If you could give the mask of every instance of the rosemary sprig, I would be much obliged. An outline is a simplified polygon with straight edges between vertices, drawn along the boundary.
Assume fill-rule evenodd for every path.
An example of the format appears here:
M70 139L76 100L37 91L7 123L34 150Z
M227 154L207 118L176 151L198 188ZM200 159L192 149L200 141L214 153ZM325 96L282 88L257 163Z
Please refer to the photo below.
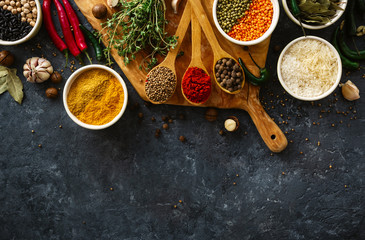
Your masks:
M108 65L112 65L111 55L111 51L113 48L117 50L118 54L124 58L125 66L132 60L135 60L137 54L140 50L144 49L151 52L143 59L139 69L143 68L147 71L157 64L156 54L166 55L170 48L174 48L177 43L177 36L167 36L165 28L168 23L165 17L166 6L164 0L120 0L121 9L117 12L109 19L105 23L101 23L103 28L100 32L101 34L100 38L107 37L108 45L104 50L104 52Z

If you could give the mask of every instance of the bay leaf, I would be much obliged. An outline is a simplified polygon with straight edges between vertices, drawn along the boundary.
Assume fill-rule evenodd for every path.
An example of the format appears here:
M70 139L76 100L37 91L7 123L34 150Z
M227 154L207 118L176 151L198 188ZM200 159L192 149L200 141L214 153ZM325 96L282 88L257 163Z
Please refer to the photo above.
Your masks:
M7 91L8 88L6 79L7 77L7 75L0 77L0 94L5 93L3 92Z
M2 66L0 66L0 77L2 77L8 75L8 69L6 67Z
M331 21L331 20L335 15L337 10L343 10L339 5L340 1L338 0L297 0L299 6L301 10L302 16L302 20L307 23L318 24L325 24Z
M7 89L10 94L14 99L14 100L20 104L22 103L23 97L24 96L23 89L23 85L20 79L16 74L17 70L15 69L8 69L8 74L6 79L7 85L8 86Z

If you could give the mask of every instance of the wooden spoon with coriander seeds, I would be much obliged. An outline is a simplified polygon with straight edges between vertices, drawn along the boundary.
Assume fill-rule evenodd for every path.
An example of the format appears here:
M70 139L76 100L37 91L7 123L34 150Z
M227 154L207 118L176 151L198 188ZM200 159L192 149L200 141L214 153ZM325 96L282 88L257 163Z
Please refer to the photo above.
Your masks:
M209 75L207 70L205 67L201 58L201 27L197 18L192 8L191 11L191 17L192 47L192 51L191 60L189 65L182 78L181 91L186 101L193 105L200 105L206 102L209 98L209 97L204 101L198 103L190 101L186 95L185 95L183 87L183 82L185 78L185 76L190 68L195 67L202 69L207 75Z
M175 34L178 38L176 48L170 49L165 59L158 65L151 70L147 75L146 80L144 85L145 91L147 98L151 103L156 104L161 104L166 102L173 96L176 89L177 81L175 66L175 61L180 48L182 42L189 26L191 19L191 4L187 3ZM168 78L173 78L172 73L174 76L174 82L170 81L170 86L166 86L167 84L162 80ZM152 82L151 80L152 76L159 78ZM152 86L153 83L156 86Z
M220 89L229 94L236 94L240 92L243 88L245 84L245 77L244 72L242 68L238 63L236 59L224 50L223 50L218 41L215 35L211 25L208 19L205 11L203 7L201 2L196 0L188 0L191 6L194 11L201 26L212 49L214 57L213 64L213 68L214 78L216 82ZM217 79L216 74L216 69L215 67L218 61L227 58L234 60L235 63L238 64L240 71L241 69L242 79L241 88L237 90L233 91L229 91L229 90L221 86Z

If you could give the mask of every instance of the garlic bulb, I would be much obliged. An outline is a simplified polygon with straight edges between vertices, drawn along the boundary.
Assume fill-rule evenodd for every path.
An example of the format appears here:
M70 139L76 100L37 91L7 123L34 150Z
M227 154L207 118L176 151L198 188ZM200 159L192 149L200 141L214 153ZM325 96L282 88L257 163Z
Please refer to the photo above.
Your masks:
M171 5L175 14L179 13L176 11L178 11L178 7L181 1L182 0L172 0Z
M118 0L108 0L107 2L110 7L113 8L117 6L119 2Z
M349 80L344 84L340 84L340 86L342 89L342 93L344 98L350 101L352 101L356 100L360 98L359 91L359 90L354 83L353 83Z
M53 68L50 62L47 60L43 58L35 57L31 57L33 58L28 59L24 65L23 68L23 74L27 79L27 81L34 83L41 83L49 79L51 75L53 72Z

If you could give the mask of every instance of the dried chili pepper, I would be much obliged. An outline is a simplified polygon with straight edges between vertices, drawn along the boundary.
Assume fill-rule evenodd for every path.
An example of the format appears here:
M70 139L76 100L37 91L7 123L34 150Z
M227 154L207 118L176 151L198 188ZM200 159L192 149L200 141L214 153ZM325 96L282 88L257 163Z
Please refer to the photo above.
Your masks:
M42 6L44 21L43 21L45 25L47 31L51 39L59 51L60 51L65 55L66 61L66 67L68 63L68 50L67 46L60 37L57 32L52 20L50 7L51 9L51 0L44 0Z
M207 101L211 93L211 79L209 75L202 69L197 67L190 67L186 72L183 78L182 82L182 86L183 92L187 99L192 102L197 103L201 103Z
M66 44L68 47L72 55L76 57L81 62L82 62L81 55L81 53L76 44L75 40L71 31L69 21L68 21L66 13L61 4L58 0L53 0L56 6L58 14L58 16L61 26L64 36Z

